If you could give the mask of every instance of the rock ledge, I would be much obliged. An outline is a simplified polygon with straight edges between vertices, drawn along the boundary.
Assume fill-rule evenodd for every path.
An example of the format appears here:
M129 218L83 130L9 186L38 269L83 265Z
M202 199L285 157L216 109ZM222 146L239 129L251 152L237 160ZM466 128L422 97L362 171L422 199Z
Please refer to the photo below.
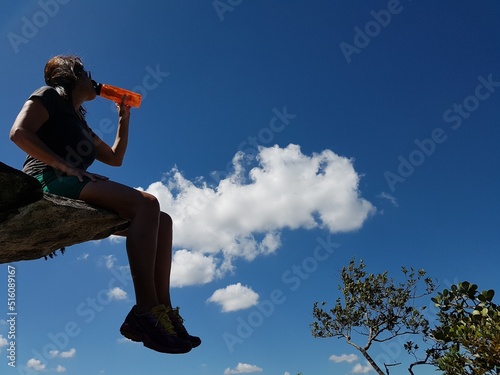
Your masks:
M87 241L103 239L113 234L124 230L129 226L129 222L113 213L96 207L91 206L82 201L69 199L64 197L43 193L39 182L34 178L23 173L0 162L0 263L5 263L26 260L34 260L51 254L56 250Z

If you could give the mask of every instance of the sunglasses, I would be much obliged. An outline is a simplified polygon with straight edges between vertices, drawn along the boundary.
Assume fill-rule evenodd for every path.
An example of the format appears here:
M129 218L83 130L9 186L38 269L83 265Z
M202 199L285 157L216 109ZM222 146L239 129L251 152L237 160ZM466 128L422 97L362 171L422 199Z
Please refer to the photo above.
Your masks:
M86 74L90 80L91 78L92 80L92 76L90 71L83 70L81 74Z

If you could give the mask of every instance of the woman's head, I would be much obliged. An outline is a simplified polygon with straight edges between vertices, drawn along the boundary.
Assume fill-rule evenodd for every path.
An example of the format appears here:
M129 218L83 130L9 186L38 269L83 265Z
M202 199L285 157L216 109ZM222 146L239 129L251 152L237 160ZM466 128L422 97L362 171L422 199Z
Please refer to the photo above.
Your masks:
M71 55L65 56L60 55L52 58L45 64L44 75L46 84L55 88L58 90L59 94L66 97L70 97L72 92L84 71L83 63L79 57Z

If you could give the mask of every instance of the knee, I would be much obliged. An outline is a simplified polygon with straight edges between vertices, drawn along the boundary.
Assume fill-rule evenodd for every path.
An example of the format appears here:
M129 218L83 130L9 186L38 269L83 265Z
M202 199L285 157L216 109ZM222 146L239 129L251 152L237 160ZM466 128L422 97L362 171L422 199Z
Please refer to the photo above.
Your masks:
M160 213L160 205L156 197L148 193L142 192L141 195L136 203L137 203L136 207L140 210L144 210L154 215L159 215Z

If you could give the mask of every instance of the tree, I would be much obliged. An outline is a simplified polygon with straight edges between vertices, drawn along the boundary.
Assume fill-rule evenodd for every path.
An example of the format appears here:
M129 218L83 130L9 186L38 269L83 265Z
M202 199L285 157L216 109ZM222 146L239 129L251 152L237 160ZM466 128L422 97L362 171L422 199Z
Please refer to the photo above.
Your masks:
M500 374L500 307L493 303L494 290L478 291L478 286L465 281L442 291L432 300L439 309L439 325L431 331L432 337L442 344L442 348L436 361L436 366L447 375L495 375Z
M353 259L347 267L343 267L341 273L342 285L338 286L343 298L337 299L334 307L328 311L324 309L326 302L314 304L313 315L315 320L311 326L313 336L320 338L336 337L345 339L347 343L357 349L379 375L385 375L380 366L385 366L386 373L389 374L389 367L399 363L386 364L377 364L368 352L372 344L385 342L400 336L417 335L427 337L430 329L428 320L424 316L425 307L415 307L415 301L434 292L436 287L432 279L424 277L427 273L423 270L416 271L412 268L408 269L402 267L401 271L405 279L404 282L397 283L384 272L380 274L366 274L365 265L361 259L358 266ZM405 348L410 354L414 354L419 346L411 341L406 341ZM426 363L430 355L430 351L425 360L416 359L415 364ZM424 290L419 292L419 283L424 285ZM356 343L357 339L363 339L364 343Z

